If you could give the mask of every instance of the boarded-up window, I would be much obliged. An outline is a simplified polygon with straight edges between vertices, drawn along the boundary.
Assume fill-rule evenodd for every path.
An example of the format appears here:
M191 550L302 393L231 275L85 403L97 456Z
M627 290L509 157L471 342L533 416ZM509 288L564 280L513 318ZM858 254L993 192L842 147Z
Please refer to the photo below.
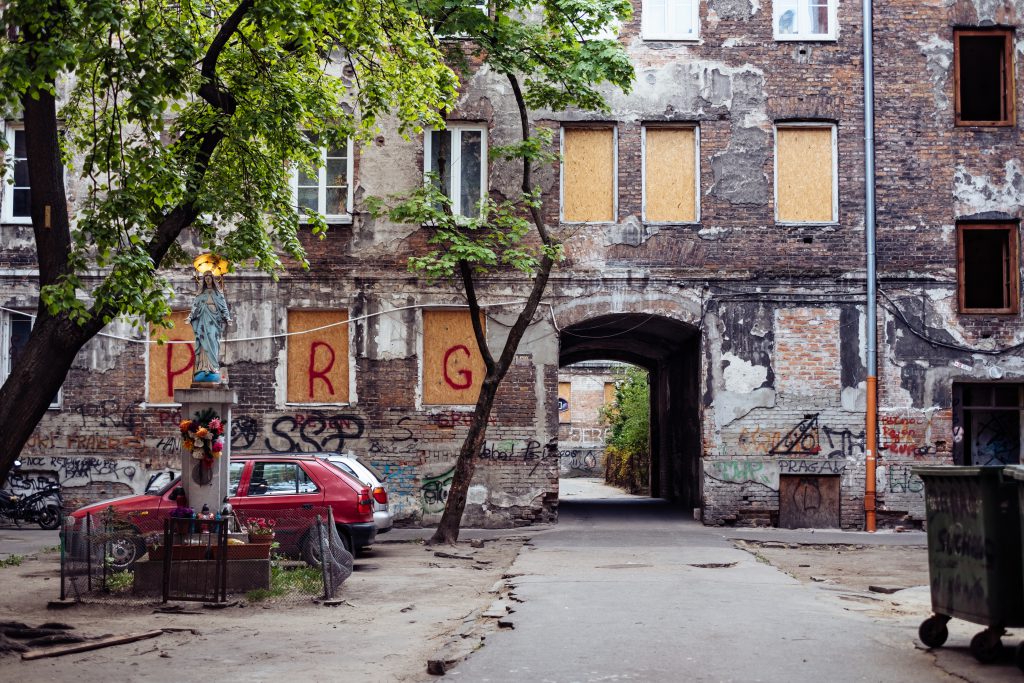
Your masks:
M779 126L776 130L776 219L781 222L808 223L825 223L836 221L836 211L834 141L835 126Z
M611 382L606 382L604 385L604 406L610 406L614 404L616 399L615 387L615 383Z
M349 399L349 348L348 325L344 324L348 319L346 311L313 311L291 310L288 315L287 370L287 402L292 403L347 403Z
M484 374L484 365L474 336L470 314L465 310L445 310L441 311L424 311L423 316L423 402L428 405L471 405L476 403Z
M149 344L148 402L152 404L167 404L174 403L174 389L189 388L192 381L194 362L194 349L192 344L173 343ZM170 329L154 325L150 327L150 339L154 341L161 337L168 341L194 341L193 329L186 321L189 311L174 311L169 318L174 327Z
M562 220L568 222L613 222L616 218L616 201L615 128L564 128L563 133L562 200Z
M644 127L644 160L643 173L644 195L644 220L652 222L693 222L697 220L697 131L694 127L683 128L655 127Z
M571 423L571 382L558 382L558 405L559 423Z

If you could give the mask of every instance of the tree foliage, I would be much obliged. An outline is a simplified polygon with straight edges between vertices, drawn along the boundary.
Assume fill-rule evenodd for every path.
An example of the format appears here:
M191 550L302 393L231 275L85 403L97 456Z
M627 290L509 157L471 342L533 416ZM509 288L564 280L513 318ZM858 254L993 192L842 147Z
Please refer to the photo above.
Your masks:
M0 483L64 379L78 350L111 320L124 314L139 322L163 322L169 313L170 284L160 269L187 259L178 239L187 228L193 245L226 257L234 264L275 273L282 268L282 253L305 264L289 177L296 168L310 172L319 164L322 145L369 137L384 114L404 131L439 122L439 112L452 104L458 82L419 13L403 0L10 0L0 4L0 20L8 39L0 43L0 114L23 119L31 197L30 206L39 272L40 304L29 341L0 390L0 419L7 436L0 460ZM75 216L69 216L64 167L78 187ZM314 233L323 235L327 226L318 214L305 216Z
M606 479L611 483L625 487L635 493L648 487L650 452L650 392L648 372L636 366L630 366L622 378L615 382L615 402L601 409L601 421L609 427L606 438Z
M67 83L66 105L59 111L65 158L85 187L73 225L67 270L43 288L42 297L52 312L66 312L80 322L99 312L106 318L125 313L158 322L167 316L168 285L157 269L168 262L152 252L154 237L174 211L186 210L202 248L270 272L281 269L280 252L304 263L290 181L293 166L311 170L319 163L321 146L372 133L380 114L394 111L405 127L434 122L453 95L456 77L444 62L418 14L397 2L302 0L14 0L5 11L6 22L18 27L17 39L0 46L0 105L17 113L23 98L53 95ZM82 277L94 267L107 274L99 286L90 288ZM322 216L307 215L317 233L325 231ZM170 261L181 261L185 256L171 241Z

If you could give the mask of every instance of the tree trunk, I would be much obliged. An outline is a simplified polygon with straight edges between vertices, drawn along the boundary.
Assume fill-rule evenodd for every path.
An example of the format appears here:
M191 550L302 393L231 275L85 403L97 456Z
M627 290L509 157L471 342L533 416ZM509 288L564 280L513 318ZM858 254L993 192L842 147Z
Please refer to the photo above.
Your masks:
M83 327L64 319L44 315L38 317L25 347L0 390L0 423L3 427L3 447L0 451L0 482L5 482L15 460L50 406L52 400L59 390L78 352L87 341L98 332L101 326L91 322Z
M453 544L457 542L468 495L468 490L475 472L476 460L484 444L486 433L486 428L500 379L489 372L483 381L480 394L467 435L462 445L456 462L454 474L442 518L435 532L428 544Z

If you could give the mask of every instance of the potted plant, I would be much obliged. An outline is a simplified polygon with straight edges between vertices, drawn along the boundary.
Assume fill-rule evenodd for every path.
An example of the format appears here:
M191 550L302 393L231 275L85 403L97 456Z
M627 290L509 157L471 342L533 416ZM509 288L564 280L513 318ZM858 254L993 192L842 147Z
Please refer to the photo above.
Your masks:
M255 518L247 521L247 527L250 544L270 544L274 542L274 527L276 523L275 519L263 518Z

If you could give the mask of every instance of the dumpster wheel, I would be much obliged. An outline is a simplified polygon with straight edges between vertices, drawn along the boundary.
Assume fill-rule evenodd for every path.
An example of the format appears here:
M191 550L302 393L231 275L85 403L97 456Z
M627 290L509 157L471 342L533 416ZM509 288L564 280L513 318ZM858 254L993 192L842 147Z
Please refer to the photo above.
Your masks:
M1004 630L990 628L975 635L972 639L970 645L970 650L973 656L980 662L986 664L994 662L998 658L1002 651L1002 646L1001 637Z
M930 648L939 648L946 642L948 635L948 631L947 624L951 617L940 615L935 615L925 620L919 627L919 637L922 643Z

